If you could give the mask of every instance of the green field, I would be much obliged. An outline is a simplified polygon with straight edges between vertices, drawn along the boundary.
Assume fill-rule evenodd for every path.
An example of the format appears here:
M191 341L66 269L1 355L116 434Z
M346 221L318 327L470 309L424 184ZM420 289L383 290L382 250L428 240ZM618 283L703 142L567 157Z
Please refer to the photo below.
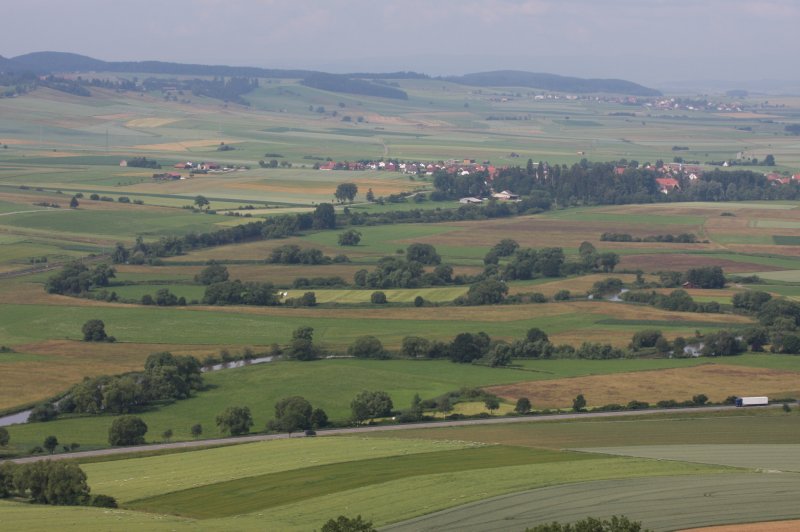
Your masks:
M755 474L731 467L795 470L794 453L799 430L792 414L736 410L735 415L667 416L639 419L555 422L405 431L354 437L298 438L140 458L128 458L84 464L93 492L115 495L126 509L105 513L89 508L40 508L8 503L0 505L0 516L31 528L31 512L40 511L39 516L67 519L67 530L84 526L86 530L102 529L110 517L137 528L153 515L163 516L158 528L216 530L234 526L245 529L262 527L266 520L282 530L309 530L345 508L354 515L359 513L379 526L397 522L396 529L446 529L454 518L466 529L482 529L472 521L483 514L485 530L502 529L493 523L511 515L520 526L554 519L571 520L588 514L602 516L620 512L614 501L627 500L627 514L660 531L693 523L718 523L764 519L764 505L743 505L737 513L723 512L724 504L736 504L742 481L758 487L774 516L797 517L796 505L790 504L797 482L796 475ZM696 499L695 492L716 491L715 500L688 506L688 514L664 513L662 503L653 504L652 493L658 493L663 505ZM711 446L685 445L686 441L727 444ZM617 442L648 446L607 448ZM582 448L580 454L558 450L569 446ZM632 454L636 457L607 457L600 453ZM554 501L531 508L532 501ZM665 447L671 441L681 445Z
M607 519L614 515L625 515L658 532L722 524L787 519L796 519L800 515L792 495L800 486L800 479L795 475L779 478L763 474L733 474L722 475L598 481L544 488L494 498L437 513L384 528L393 531L462 531L475 532L508 530L511 526L520 530L533 525L555 521L572 522L583 519L588 515Z
M300 468L310 468L394 456L416 457L423 453L433 453L437 456L449 450L480 448L480 444L428 440L406 441L378 438L361 439L357 437L337 438L308 438L252 443L177 454L86 464L82 466L89 477L93 490L112 495L124 503L168 492L176 492L224 481L279 473Z
M478 471L546 463L575 462L592 458L588 455L576 455L566 452L538 451L517 447L488 446L478 448L458 450L452 449L421 454L348 461L344 463L316 466L278 473L259 475L159 495L133 501L127 505L132 508L153 513L167 513L198 518L226 517L258 510L267 510L288 504L364 487L416 477L443 474L457 474L463 471Z
M585 449L583 451L604 454L686 462L711 464L761 470L772 473L783 472L800 473L800 444L744 444L705 445L695 444L693 445L674 445L664 446L654 445L630 447L604 447Z

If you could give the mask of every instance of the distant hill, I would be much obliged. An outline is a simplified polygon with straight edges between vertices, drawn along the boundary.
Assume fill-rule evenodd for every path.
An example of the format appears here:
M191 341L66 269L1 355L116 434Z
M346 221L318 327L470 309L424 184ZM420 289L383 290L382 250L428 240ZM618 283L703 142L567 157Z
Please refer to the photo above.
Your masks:
M407 94L400 89L381 84L376 80L387 79L425 79L429 76L413 72L334 74L295 69L268 69L256 67L190 64L156 61L108 62L77 54L61 52L35 52L8 59L0 57L0 69L18 70L29 70L40 74L95 71L148 73L169 75L301 79L303 84L323 90L400 99L407 99ZM455 83L483 87L526 87L551 91L581 93L599 92L641 96L659 96L661 92L629 81L616 79L587 79L540 73L508 70L470 74L440 78Z
M49 73L57 71L90 71L103 69L106 64L106 62L86 56L71 53L59 52L36 52L14 57L13 62L17 65L38 73Z
M239 77L261 77L304 78L313 72L306 70L292 70L266 69L255 67L243 67L219 65L206 65L151 61L123 62L108 62L77 54L58 52L36 52L12 58L15 63L41 73L98 71L113 72L129 72L162 74L185 75Z
M617 79L588 79L563 76L553 74L506 70L445 77L444 80L459 84L483 87L525 87L560 92L589 93L600 92L639 96L660 96L661 92L629 81Z
M23 69L22 67L14 61L10 59L0 56L0 72L15 72Z

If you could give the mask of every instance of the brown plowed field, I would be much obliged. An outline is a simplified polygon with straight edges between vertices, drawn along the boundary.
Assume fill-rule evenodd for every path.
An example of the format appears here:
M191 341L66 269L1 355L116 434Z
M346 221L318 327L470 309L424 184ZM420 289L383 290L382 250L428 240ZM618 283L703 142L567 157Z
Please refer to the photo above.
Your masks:
M788 396L800 394L800 374L794 372L736 366L715 363L697 367L635 372L571 378L545 381L536 381L488 387L486 390L510 401L515 401L521 397L527 397L536 408L568 407L579 393L584 395L591 408L613 403L625 404L633 400L646 401L651 403L672 399L679 401L688 400L698 394L705 394L712 402L720 402L732 395L748 395Z
M645 272L666 271L684 271L689 269L712 265L721 267L727 273L779 270L783 269L762 264L734 261L715 257L711 259L707 256L699 255L674 253L674 254L640 254L622 256L618 268L630 270L640 269Z
M681 530L681 532L795 532L800 530L800 520L792 520L790 521L779 521L717 526Z

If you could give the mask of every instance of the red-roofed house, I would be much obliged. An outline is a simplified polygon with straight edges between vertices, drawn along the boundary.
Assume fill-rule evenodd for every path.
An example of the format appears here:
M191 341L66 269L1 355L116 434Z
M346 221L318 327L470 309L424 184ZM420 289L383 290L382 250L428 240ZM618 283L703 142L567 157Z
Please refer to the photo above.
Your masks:
M787 184L790 182L790 178L781 175L776 173L771 173L766 175L767 180L773 184L781 183L779 184Z
M656 181L660 188L660 192L667 194L671 191L676 189L680 189L679 182L674 178L656 178L655 182Z

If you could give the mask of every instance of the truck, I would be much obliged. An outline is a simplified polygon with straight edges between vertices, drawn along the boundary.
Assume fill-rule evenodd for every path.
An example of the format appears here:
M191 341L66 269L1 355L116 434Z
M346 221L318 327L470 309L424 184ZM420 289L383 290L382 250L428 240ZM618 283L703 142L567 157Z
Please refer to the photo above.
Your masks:
M734 404L738 407L755 406L759 406L768 405L769 403L768 397L764 396L759 396L755 397L737 397Z

